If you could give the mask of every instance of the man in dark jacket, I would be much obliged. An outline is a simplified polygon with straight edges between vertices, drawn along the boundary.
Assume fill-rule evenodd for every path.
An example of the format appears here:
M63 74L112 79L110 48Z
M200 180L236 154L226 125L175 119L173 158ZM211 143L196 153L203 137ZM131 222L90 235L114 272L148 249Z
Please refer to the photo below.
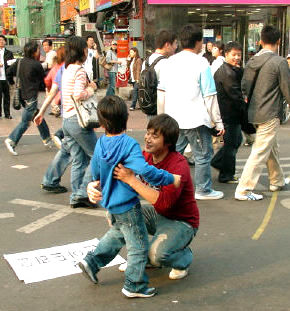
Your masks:
M289 104L290 102L290 75L286 59L276 54L280 41L281 36L280 31L272 26L264 26L261 33L261 40L263 49L248 61L242 80L242 90L248 98L249 103L248 114L249 122L255 124L256 128L256 138L250 155L246 163L240 180L235 193L236 200L262 200L263 196L252 192L256 185L263 169L263 164L267 165L270 187L270 191L276 191L281 189L285 184L289 183L289 178L285 179L279 161L277 138L279 128L283 113L283 96Z
M223 146L212 159L211 165L219 170L219 182L226 183L238 183L238 180L235 176L236 154L242 141L241 126L242 114L246 105L244 101L241 89L241 82L243 71L240 67L240 63L242 54L242 48L239 42L229 42L225 47L225 58L226 62L217 70L214 76L217 92L218 101L222 119L225 127L224 142Z
M13 54L13 53L5 48L5 47L7 40L5 36L4 35L0 35L0 118L2 115L2 93L3 95L3 108L6 120L7 119L12 119L11 115L10 114L10 97L9 86L8 84L6 74L7 76L7 69L10 65L8 64L10 60L14 59Z

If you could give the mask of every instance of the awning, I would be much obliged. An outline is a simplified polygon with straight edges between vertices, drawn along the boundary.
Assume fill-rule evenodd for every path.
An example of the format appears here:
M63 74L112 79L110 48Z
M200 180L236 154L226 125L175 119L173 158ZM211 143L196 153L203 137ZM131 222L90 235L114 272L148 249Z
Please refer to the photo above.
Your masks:
M96 0L96 11L101 11L103 10L111 7L124 2L130 2L130 0Z
M176 4L221 4L250 5L260 4L263 5L275 5L279 4L282 5L286 5L290 4L290 0L147 0L148 5L149 4L155 4L160 5L165 4L169 5Z

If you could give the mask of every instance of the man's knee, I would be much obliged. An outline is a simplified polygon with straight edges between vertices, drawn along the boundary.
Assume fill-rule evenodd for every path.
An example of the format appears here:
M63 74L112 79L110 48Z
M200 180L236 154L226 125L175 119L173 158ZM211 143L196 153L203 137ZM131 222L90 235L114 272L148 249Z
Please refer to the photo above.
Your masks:
M154 266L159 267L165 264L169 256L166 251L167 250L163 247L164 245L164 241L168 240L167 239L167 235L165 234L160 234L154 241L150 246L149 252L148 255L150 263Z

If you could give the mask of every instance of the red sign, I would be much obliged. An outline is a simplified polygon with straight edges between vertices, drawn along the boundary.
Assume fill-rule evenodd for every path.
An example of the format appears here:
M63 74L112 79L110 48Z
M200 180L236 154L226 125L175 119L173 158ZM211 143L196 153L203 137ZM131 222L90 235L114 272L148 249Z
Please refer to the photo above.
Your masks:
M77 15L77 11L74 8L79 6L79 0L64 0L60 2L60 20L63 21L72 19Z

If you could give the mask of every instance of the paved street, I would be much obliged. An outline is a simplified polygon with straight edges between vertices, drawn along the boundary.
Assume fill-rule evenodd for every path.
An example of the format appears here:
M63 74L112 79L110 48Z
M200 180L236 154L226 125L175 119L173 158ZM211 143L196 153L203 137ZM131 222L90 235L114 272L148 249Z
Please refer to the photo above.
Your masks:
M128 300L121 295L123 276L116 266L103 269L99 274L100 285L93 285L79 273L63 277L25 285L18 278L2 255L34 250L99 238L106 232L107 228L103 210L77 209L72 211L69 207L69 194L49 194L40 190L40 184L44 173L57 149L46 149L42 144L36 129L33 125L17 146L18 158L8 153L3 143L8 134L19 121L20 113L12 110L13 120L0 119L0 250L0 311L69 311L158 310L196 310L200 311L223 310L266 310L283 311L290 310L290 299L288 295L290 288L290 249L289 245L290 227L290 186L285 187L284 191L273 193L268 192L266 168L264 170L257 189L265 195L265 199L257 202L238 202L233 199L235 186L217 183L217 171L212 170L215 189L224 191L226 198L216 201L198 201L201 217L201 225L198 233L191 245L195 256L189 276L183 280L173 281L168 279L169 269L148 270L151 285L157 287L159 295L150 299ZM290 175L289 139L290 131L290 121L279 131L279 137L281 162L286 176ZM130 113L128 132L143 145L143 140L146 118L139 110ZM242 146L239 151L237 166L239 176L250 151L249 147ZM61 126L61 120L47 115L47 121L53 132ZM69 170L63 178L62 184L69 188ZM122 250L121 255L126 259L126 251Z

